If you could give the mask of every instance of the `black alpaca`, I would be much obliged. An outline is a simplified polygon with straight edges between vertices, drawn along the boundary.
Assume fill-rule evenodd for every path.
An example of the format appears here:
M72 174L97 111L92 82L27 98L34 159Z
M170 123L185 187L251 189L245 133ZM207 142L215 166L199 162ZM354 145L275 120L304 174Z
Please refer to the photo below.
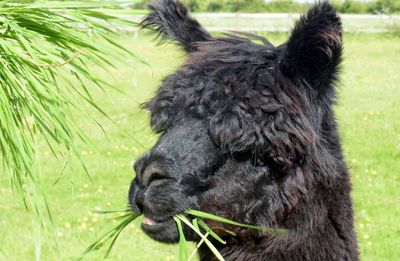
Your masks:
M236 237L217 231L227 241L227 245L216 245L225 260L358 260L357 242L353 227L353 213L350 195L351 189L348 170L344 161L332 106L335 102L335 88L342 51L342 31L340 19L331 5L325 2L316 5L300 18L286 43L275 47L264 38L248 34L234 34L219 38L211 36L197 21L190 17L187 10L181 3L171 0L160 0L150 5L151 12L141 24L146 28L154 30L165 40L173 41L184 48L188 55L186 63L173 74L164 79L154 98L144 105L151 113L151 126L161 136L153 148L135 163L136 176L130 189L129 198L132 209L144 214L143 230L151 237L162 242L173 243L178 241L179 235L172 217L189 209L197 209L244 223L262 226L285 228L289 232L287 237L277 237L264 232L234 227L228 227L236 231ZM214 260L212 253L205 247L200 249L200 260ZM185 227L185 236L191 240L199 240L189 228Z

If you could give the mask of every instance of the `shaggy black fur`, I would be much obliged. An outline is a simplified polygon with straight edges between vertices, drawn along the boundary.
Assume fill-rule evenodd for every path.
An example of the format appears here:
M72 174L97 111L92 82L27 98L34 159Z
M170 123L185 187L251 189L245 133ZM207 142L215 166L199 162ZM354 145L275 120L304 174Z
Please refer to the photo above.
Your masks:
M234 227L228 227L238 232L236 237L219 232L226 241L226 245L216 245L226 260L358 260L357 244L353 226L353 213L350 195L351 189L347 167L344 162L332 106L336 100L334 84L337 79L342 47L342 31L340 19L331 5L325 2L316 5L298 21L288 41L276 48L265 39L256 36L230 35L220 38L211 37L188 13L187 9L180 3L172 0L159 0L150 6L151 12L143 22L143 26L157 31L163 39L172 40L181 45L188 54L187 62L174 74L165 78L155 97L144 105L151 113L151 124L155 132L160 133L160 138L154 147L136 162L135 168L137 175L132 184L129 195L132 209L143 213L152 224L142 224L143 230L154 239L170 243L177 242L179 237L173 216L188 209L198 209L244 223L285 228L290 232L287 238L278 237L262 232ZM201 260L213 260L213 256L205 246L200 252ZM197 239L191 230L185 227L185 235L192 240ZM254 43L254 39L261 40L262 44ZM221 224L209 224L213 226L224 226Z

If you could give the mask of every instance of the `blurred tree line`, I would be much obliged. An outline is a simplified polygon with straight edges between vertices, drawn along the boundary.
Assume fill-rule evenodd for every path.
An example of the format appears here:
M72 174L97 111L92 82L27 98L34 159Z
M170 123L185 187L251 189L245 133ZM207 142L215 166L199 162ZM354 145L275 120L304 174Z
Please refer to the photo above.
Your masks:
M180 0L183 2L190 8L192 12L237 12L260 13L300 13L305 11L309 7L310 3L301 3L294 0L273 0L269 1L259 0ZM400 0L377 0L371 1L349 0L331 0L333 2L341 13L362 14L385 14L400 13ZM134 8L144 8L152 0L143 0L134 5Z

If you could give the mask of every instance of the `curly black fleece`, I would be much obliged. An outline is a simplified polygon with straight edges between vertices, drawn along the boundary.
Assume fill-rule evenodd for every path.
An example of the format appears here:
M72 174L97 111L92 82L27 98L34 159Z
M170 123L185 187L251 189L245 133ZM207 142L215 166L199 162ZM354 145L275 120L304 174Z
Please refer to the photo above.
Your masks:
M143 106L151 112L151 125L156 133L161 133L160 139L154 147L135 164L137 175L131 189L130 198L132 206L161 221L189 208L195 208L239 221L264 226L274 226L289 229L288 238L275 237L262 232L236 228L237 237L221 234L227 241L227 245L218 245L219 250L226 260L358 260L357 244L353 226L353 213L350 195L351 189L348 170L344 161L332 106L335 102L335 84L338 78L342 49L342 31L341 22L334 9L327 1L317 4L297 22L287 42L276 48L265 39L255 35L234 33L218 38L212 36L192 17L181 3L171 0L159 0L150 5L151 12L142 22L143 27L157 31L162 40L176 41L188 54L187 62L173 74L165 78L155 96ZM151 237L164 242L177 242L176 228L172 226L158 233L148 233ZM213 260L213 256L205 247L200 250L201 260ZM138 195L141 190L147 193L139 199Z

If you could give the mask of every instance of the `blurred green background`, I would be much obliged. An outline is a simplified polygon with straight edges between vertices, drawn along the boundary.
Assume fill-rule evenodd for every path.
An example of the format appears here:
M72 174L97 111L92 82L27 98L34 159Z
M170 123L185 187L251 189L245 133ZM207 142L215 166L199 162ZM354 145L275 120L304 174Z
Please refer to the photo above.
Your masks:
M264 12L275 13L298 13L306 10L314 0L200 0L181 0L194 12L241 12L260 13ZM330 0L337 8L339 12L351 14L378 14L383 13L388 14L400 12L400 1L396 0ZM135 8L144 8L152 0L141 0L131 6Z
M63 172L65 158L55 159L45 145L44 141L40 141L38 158L43 185L46 189L54 217L56 240L52 233L42 233L41 237L37 238L37 225L30 214L15 199L5 176L0 176L0 260L33 260L35 256L35 245L40 239L43 245L41 254L43 260L72 260L78 257L90 243L114 225L117 221L105 215L92 214L91 209L119 209L126 206L129 185L134 175L131 162L152 146L157 138L150 130L148 124L148 113L139 109L138 105L151 97L163 77L175 71L184 61L185 55L173 45L156 46L151 39L141 35L137 38L127 34L115 40L128 47L147 61L149 66L133 61L117 62L111 76L98 69L98 75L120 87L122 92L94 90L93 96L113 121L99 114L97 118L106 131L107 137L98 126L80 114L73 115L84 130L92 139L92 145L81 144L81 151L93 181L88 179L79 162L73 158ZM336 110L346 157L352 176L354 205L356 213L356 227L362 260L395 260L399 258L400 218L399 177L400 161L400 73L400 37L394 34L344 34L344 60L341 81L338 87L340 97ZM170 246L157 243L144 236L137 220L124 231L111 253L109 260L177 260L178 246ZM265 34L276 45L286 40L286 34ZM104 254L103 250L90 255L86 260L100 260ZM60 173L62 174L58 183L54 185Z

